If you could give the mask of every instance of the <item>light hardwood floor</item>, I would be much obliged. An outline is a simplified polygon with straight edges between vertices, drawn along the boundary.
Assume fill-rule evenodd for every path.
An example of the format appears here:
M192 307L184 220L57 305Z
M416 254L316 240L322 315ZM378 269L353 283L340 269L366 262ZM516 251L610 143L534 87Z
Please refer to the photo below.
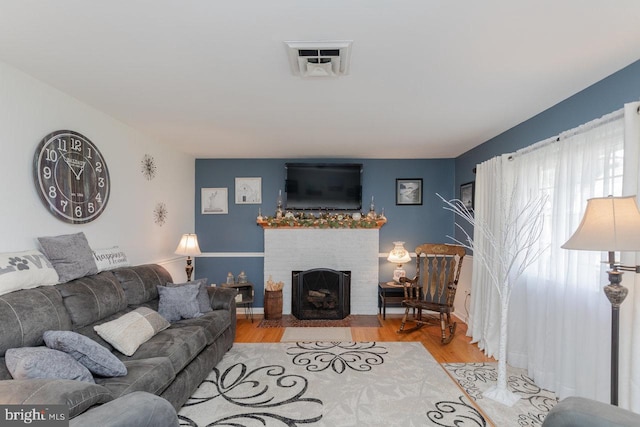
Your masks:
M447 345L441 345L440 340L440 328L436 326L423 327L419 330L404 334L396 333L400 325L401 315L387 315L384 321L380 316L381 327L351 327L354 341L420 341L439 363L456 363L489 362L495 361L495 359L486 357L482 351L474 344L470 344L470 338L465 335L467 328L465 324L459 321L454 339ZM245 318L244 314L238 313L237 332L235 342L242 343L258 343L279 342L286 328L262 328L258 327L262 316L254 316L253 322Z

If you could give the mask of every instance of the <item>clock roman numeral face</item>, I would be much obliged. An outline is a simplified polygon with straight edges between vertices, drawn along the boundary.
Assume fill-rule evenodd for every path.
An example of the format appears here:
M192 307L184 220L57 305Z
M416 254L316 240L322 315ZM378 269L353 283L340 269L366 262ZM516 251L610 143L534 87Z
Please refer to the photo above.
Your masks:
M95 219L104 211L109 197L110 189L109 175L106 163L100 152L92 142L84 136L74 131L61 130L52 133L43 138L36 150L34 158L34 179L39 196L45 205L53 215L66 222L77 224L90 222Z

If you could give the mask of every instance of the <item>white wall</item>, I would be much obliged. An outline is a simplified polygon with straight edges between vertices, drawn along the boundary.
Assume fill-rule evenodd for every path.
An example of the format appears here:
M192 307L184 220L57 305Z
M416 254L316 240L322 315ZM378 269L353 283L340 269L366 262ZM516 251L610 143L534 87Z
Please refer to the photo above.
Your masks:
M173 253L182 233L194 232L194 193L195 159L191 156L174 150L134 130L130 127L71 97L5 64L0 63L0 252L20 251L38 247L36 237L41 236L73 233L84 231L92 248L102 248L118 245L126 252L133 264L156 262L163 264L177 280L185 280L184 260ZM98 219L86 224L74 225L65 223L50 214L37 195L33 178L33 160L35 149L43 137L54 130L74 130L86 136L98 147L107 162L111 179L111 194L105 210ZM153 156L158 167L155 179L148 181L141 172L141 162L145 154ZM157 202L164 202L168 212L167 221L161 227L155 223L153 212Z

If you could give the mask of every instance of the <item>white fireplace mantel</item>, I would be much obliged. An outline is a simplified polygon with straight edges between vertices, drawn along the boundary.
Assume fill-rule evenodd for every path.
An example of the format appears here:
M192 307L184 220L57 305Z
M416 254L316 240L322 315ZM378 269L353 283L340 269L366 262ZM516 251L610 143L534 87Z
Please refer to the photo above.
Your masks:
M333 229L293 228L281 229L264 229L264 283L271 277L276 282L280 281L284 282L283 295L283 314L291 314L291 271L303 271L315 268L328 268L340 271L351 271L351 314L377 314L377 289L379 270L379 229Z

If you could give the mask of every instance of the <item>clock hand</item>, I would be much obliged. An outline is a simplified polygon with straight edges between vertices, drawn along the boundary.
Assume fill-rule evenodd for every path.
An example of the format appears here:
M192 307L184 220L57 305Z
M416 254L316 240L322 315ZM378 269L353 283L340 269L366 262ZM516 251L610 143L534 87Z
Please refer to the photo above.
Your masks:
M80 177L84 169L86 162L73 159L62 156L62 157L78 181L81 179Z

